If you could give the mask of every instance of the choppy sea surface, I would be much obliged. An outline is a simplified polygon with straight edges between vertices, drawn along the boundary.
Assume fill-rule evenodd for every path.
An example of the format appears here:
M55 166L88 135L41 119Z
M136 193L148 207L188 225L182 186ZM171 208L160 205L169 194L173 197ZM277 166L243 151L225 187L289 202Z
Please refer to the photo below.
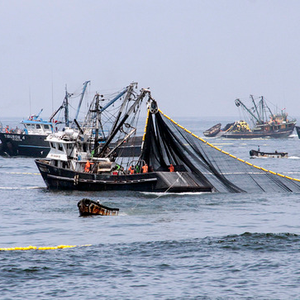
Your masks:
M52 247L60 245L72 245L77 247L51 250L28 250L0 251L0 299L56 299L60 298L81 299L290 299L298 299L300 294L300 195L293 193L227 194L194 193L188 194L160 194L129 192L89 192L51 191L47 190L32 158L14 158L0 157L0 248L35 246L40 247ZM251 163L296 178L300 178L300 141L295 134L289 138L278 140L267 139L251 140L229 140L210 138L211 143L243 159L250 161L249 150L259 147L263 151L281 151L290 153L288 159L251 159ZM79 217L77 202L86 197L120 209L119 217ZM183 118L178 122L202 138L204 130L219 122L218 118L212 121Z

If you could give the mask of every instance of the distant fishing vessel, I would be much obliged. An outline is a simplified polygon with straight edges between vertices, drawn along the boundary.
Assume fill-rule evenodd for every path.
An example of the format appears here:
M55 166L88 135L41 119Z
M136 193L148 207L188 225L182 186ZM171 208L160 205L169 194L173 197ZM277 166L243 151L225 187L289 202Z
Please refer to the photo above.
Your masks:
M291 135L294 129L296 123L296 119L288 120L288 114L283 110L277 114L273 113L262 96L257 104L251 94L252 104L253 106L249 109L240 99L236 99L235 103L237 107L241 107L246 112L250 119L253 126L251 127L246 121L242 120L232 123L226 125L216 136L225 138L240 139L265 138L286 138Z
M286 158L288 157L288 153L286 152L276 152L278 151L270 152L264 152L257 150L250 150L249 155L250 153L250 158L260 157L265 158Z
M1 147L0 152L1 155L11 156L15 156L19 155L23 156L40 157L45 157L48 153L50 149L49 144L45 140L48 134L52 133L54 131L52 122L46 121L39 117L41 110L39 114L30 116L28 119L20 121L24 128L23 130L17 128L12 130L7 126L3 131L5 132L0 132Z
M66 94L62 104L52 115L48 121L43 120L40 115L43 109L37 115L33 115L28 118L20 121L24 128L9 129L8 126L0 132L1 147L0 148L0 155L9 156L23 156L40 158L38 157L46 157L50 150L49 142L46 140L46 136L58 130L57 125L63 124L69 127L69 98L71 95L66 90ZM85 81L78 107L76 117L78 115L87 85L90 81ZM53 118L62 110L64 110L64 122L59 122Z

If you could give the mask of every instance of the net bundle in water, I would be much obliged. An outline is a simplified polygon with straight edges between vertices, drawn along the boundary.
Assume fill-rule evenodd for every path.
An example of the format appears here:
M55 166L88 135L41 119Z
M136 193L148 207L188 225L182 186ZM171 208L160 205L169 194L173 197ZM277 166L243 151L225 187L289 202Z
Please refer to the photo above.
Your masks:
M254 192L300 192L300 181L253 165L238 158L216 147L193 134L165 115L159 109L158 113L149 115L145 134L145 144L144 144L141 158L145 160L155 170L167 170L170 164L178 166L183 170L191 172L199 183L211 186L216 192Z

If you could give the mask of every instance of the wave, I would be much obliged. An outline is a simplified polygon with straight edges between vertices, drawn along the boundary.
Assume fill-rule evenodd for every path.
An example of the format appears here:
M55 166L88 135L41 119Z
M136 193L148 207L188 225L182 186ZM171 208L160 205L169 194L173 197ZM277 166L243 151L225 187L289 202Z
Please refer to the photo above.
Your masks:
M140 249L143 249L144 253L151 255L158 251L161 253L170 253L170 250L174 255L176 252L180 253L190 253L190 255L198 256L200 250L200 252L210 253L223 251L262 252L274 252L295 253L299 253L300 249L300 235L293 233L257 233L245 232L241 234L228 235L223 237L212 237L172 240L158 240L154 241L125 243L96 244L92 245L97 252L96 248L101 248L101 252L106 247L110 249L109 253L116 250L122 252L127 249L129 255L139 255Z

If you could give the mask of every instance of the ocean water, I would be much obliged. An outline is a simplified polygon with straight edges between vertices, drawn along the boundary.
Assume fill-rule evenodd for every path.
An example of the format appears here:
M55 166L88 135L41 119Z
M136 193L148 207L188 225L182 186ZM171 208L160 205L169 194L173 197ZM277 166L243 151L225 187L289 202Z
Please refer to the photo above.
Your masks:
M9 248L33 246L40 247L54 247L60 245L71 245L77 247L49 250L26 250L0 251L0 299L56 299L60 298L81 299L289 299L298 299L300 294L300 195L295 193L225 194L196 193L186 194L162 194L127 192L89 192L51 191L47 190L32 158L12 158L0 157L0 248ZM295 134L288 139L276 140L228 140L211 138L210 142L240 158L250 161L249 150L259 147L263 151L282 151L290 153L288 159L252 159L250 163L300 179L300 141ZM84 197L97 200L106 205L120 208L120 216L104 217L79 217L77 202ZM180 123L201 137L203 131L218 122L182 119Z

